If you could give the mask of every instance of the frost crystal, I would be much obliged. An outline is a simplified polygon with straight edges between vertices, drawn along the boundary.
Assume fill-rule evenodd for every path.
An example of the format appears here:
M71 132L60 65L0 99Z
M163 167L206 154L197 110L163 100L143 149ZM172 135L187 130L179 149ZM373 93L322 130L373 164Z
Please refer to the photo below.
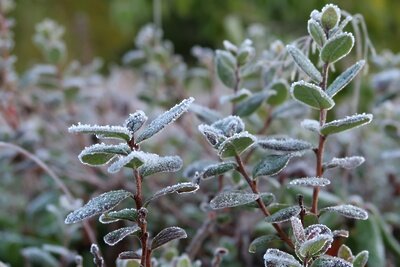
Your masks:
M311 149L313 148L312 144L309 143L303 140L288 138L281 138L277 139L273 138L267 138L269 139L259 140L258 143L261 147L265 149L269 149L278 151L293 152L301 151Z
M155 156L150 157L147 159L145 159L144 164L138 168L138 170L141 176L145 177L156 173L165 172L175 172L181 169L183 164L182 159L178 156L172 156L160 157L155 154L151 154Z
M305 234L304 229L302 225L302 223L300 219L296 217L293 217L289 220L291 220L292 230L293 228L293 233L297 243L303 243L305 240Z
M321 209L321 211L336 212L346 217L355 219L366 220L368 219L368 214L365 210L355 206L347 204L348 205L343 205L328 207Z
M342 119L332 121L325 124L320 128L320 132L325 135L330 134L341 132L354 128L367 124L371 122L373 118L373 114L368 114L362 113L364 114L358 114L350 116L348 116Z
M234 162L230 161L226 162L224 162L211 165L204 169L204 172L203 172L201 177L204 179L215 176L220 175L228 171L235 169L237 166L238 165Z
M94 134L99 138L113 138L122 139L128 141L132 138L131 133L125 127L119 126L108 126L110 125L105 126L91 125L78 123L78 125L72 125L68 130L72 133L83 133Z
M113 246L129 235L131 235L140 231L140 228L137 226L133 226L131 227L124 227L111 232L104 236L104 242L109 245L112 246Z
M298 216L301 210L302 209L298 206L290 206L292 207L285 208L278 211L274 213L270 216L266 217L266 221L270 223L279 223L283 222L288 221L293 217Z
M214 127L209 125L202 124L198 126L199 131L205 136L207 140L212 146L217 147L220 142L226 139L226 137L222 135L222 131Z
M337 158L333 158L331 161L331 162L324 164L324 168L327 169L331 168L340 167L347 169L353 169L359 166L365 162L365 158L360 156L350 156L352 157Z
M237 133L239 133L243 131L245 127L243 122L241 118L237 116L232 116L232 115L215 122L211 125L213 127L220 130L225 137L230 137Z
M141 110L138 110L134 113L129 115L128 119L125 122L125 126L132 134L142 127L142 126L147 120L148 119L145 113Z
M264 259L265 267L301 267L302 265L291 255L285 252L281 251L277 249L267 249L266 253L264 255Z
M352 81L361 70L365 64L365 60L360 60L352 66L350 67L346 70L333 81L331 85L327 88L326 92L329 96L333 97L334 96L339 92L348 84Z
M103 143L99 144L95 144L89 147L87 147L80 153L78 157L80 161L84 164L91 165L102 165L106 164L112 160L116 154L126 155L129 153L130 149L128 145L123 143L116 145L107 145Z
M234 207L247 204L255 201L260 198L260 195L252 193L248 193L235 191L233 192L223 192L218 195L212 200L211 199L210 205L212 209L220 209L225 208Z
M321 257L320 257L313 262L313 266L318 267L352 267L354 266L350 263L342 259L325 255Z
M256 140L255 136L251 135L246 130L245 132L241 132L234 135L228 138L220 144L218 150L219 148L218 154L221 158L232 157L236 155L239 155L247 149L253 145Z
M291 181L289 183L290 186L303 186L322 187L330 184L330 180L320 177L305 177L307 178L302 178L294 179Z

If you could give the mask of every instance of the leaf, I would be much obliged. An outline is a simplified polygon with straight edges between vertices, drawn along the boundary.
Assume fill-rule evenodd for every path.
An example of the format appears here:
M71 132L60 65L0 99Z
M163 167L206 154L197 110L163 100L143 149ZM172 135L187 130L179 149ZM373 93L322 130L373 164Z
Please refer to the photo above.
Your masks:
M241 192L237 191L230 191L226 192L222 192L212 199L210 203L210 207L213 209L219 209L235 207L247 204L255 201L260 198L259 194Z
M107 224L115 222L121 220L126 220L135 222L138 218L138 212L136 209L132 208L126 208L121 210L108 212L109 213L104 213L99 217L99 221L104 224Z
M252 135L247 132L242 132L240 133L234 134L233 136L228 138L223 142L221 144L218 149L218 155L222 158L233 157L239 155L251 146L253 145L256 140L256 138Z
M270 94L270 96L266 100L268 104L275 106L282 104L288 98L289 92L289 86L285 80L279 80L275 82L270 86L270 90L275 94Z
M220 97L220 104L224 104L228 102L235 103L239 102L247 98L252 95L251 91L250 91L247 89L243 88L239 90L234 94L230 95L225 95Z
M341 205L323 208L321 211L336 212L348 218L350 218L362 220L367 220L368 218L368 214L365 210L358 207L351 205L347 204L345 205Z
M178 156L167 156L165 157L154 157L150 159L152 160L145 161L143 165L138 168L139 173L143 177L162 172L175 172L181 169L183 164L182 159Z
M150 202L162 196L169 194L176 193L180 194L187 193L192 193L198 190L199 189L199 185L191 182L182 182L184 183L179 183L174 185L163 188L155 193L154 192L153 196L146 200L144 204L142 205L146 207Z
M218 129L214 127L209 125L202 124L198 126L198 128L199 130L211 145L216 148L219 147L217 146L227 138L221 134L223 133Z
M25 247L27 248L23 248L21 253L25 259L31 263L32 264L39 264L36 266L52 267L60 266L59 265L56 258L48 252L36 247ZM8 265L3 265L6 266Z
M334 157L330 162L322 164L324 169L329 169L337 167L339 167L347 169L352 169L356 168L365 162L365 158L361 156L353 156L349 157L339 158Z
M320 133L326 136L326 135L333 134L341 132L357 127L370 123L372 121L373 115L371 114L367 114L363 113L365 114L358 114L346 117L342 119L332 121L325 124L320 128Z
M302 265L291 255L285 252L281 251L277 249L269 248L271 249L267 249L266 253L264 255L264 259L265 267L301 267Z
M125 251L121 252L118 256L119 259L141 259L141 256L137 253L134 251Z
M336 27L337 27L341 17L341 12L339 8L335 5L331 4L326 4L323 8L321 12L321 23L323 27L327 30L330 30Z
M308 119L304 119L301 123L301 125L303 128L308 130L312 132L319 133L320 129L320 126L319 121Z
M97 136L99 138L110 138L121 139L127 141L129 141L132 137L130 132L125 127L119 126L103 126L83 124L78 123L78 125L73 125L70 127L68 129L70 133L80 133L93 134Z
M332 232L326 225L320 224L314 224L309 226L304 229L306 237L306 239L310 239L318 235L326 235L333 236Z
M223 162L211 165L205 168L201 176L204 180L205 179L223 174L228 171L233 170L237 168L237 164L234 162L230 161L228 162Z
M352 264L342 259L336 257L326 256L322 256L315 260L311 265L311 267L353 267Z
M354 44L354 36L350 33L340 33L333 37L328 40L325 44L321 50L320 55L321 60L326 63L334 63L347 55L351 50Z
M215 162L210 160L199 160L191 163L184 169L183 173L183 177L187 178L192 179L201 173L209 166L215 164Z
M220 134L222 134L226 137L230 137L237 133L239 133L243 132L245 127L243 122L241 118L238 116L233 116L231 115L215 122L211 125L213 127L218 130Z
M312 38L315 43L321 48L325 43L327 39L325 33L323 29L318 22L314 19L310 19L309 21L308 19L308 32L309 34Z
M318 83L322 82L322 75L309 59L305 56L301 50L292 45L287 45L287 50L299 68L305 73L312 79L316 82Z
M339 249L337 254L339 258L343 259L349 262L352 262L353 260L353 256L352 252L350 248L344 244L342 244Z
M144 151L132 151L126 156L121 156L109 166L108 171L108 172L113 173L120 171L123 167L127 167L131 168L136 169L141 166L144 162L149 160L149 158L157 156L158 155L142 152Z
M104 236L104 242L109 245L112 246L113 246L119 242L126 237L130 235L138 233L140 231L140 227L136 226L131 226L133 227L124 227L111 232Z
M369 252L365 250L356 255L353 261L353 267L365 267L368 261L369 256Z
M214 123L216 121L221 119L223 117L217 111L204 106L193 103L188 110L194 113L199 119L205 123L210 124Z
M330 184L330 180L320 177L306 177L304 178L300 178L291 180L288 184L290 186L302 186L319 187L323 187Z
M282 209L274 213L270 216L266 217L265 221L266 220L269 223L279 223L283 222L288 221L293 217L297 216L300 214L301 208L298 206L290 206L290 207Z
M262 250L266 250L268 247L270 242L281 240L278 236L274 235L263 235L265 236L261 236L255 239L250 243L248 251L251 253L255 253Z
M327 89L326 92L330 97L334 96L339 92L354 79L364 66L365 64L365 60L361 60L356 63L347 69L336 78Z
M290 219L293 231L293 234L297 243L302 244L304 241L305 243L305 234L304 229L302 223L300 219L296 217L293 217Z
M235 73L236 69L236 65L237 63L235 57L230 53L226 51L218 50L216 51L215 60L216 70L219 78L223 84L232 89L234 88L237 82L236 74Z
M294 99L312 108L317 109L325 109L330 110L335 104L331 97L324 92L319 86L303 81L299 81L292 84L291 89L291 94Z
M111 145L100 144L96 144L89 147L87 147L80 153L78 157L81 162L88 165L93 166L97 166L106 164L112 160L115 156L117 154L121 155L125 155L129 154L130 150L129 146L127 144Z
M132 196L130 192L123 190L117 190L115 191L110 191L102 194L92 199L86 204L82 207L70 213L65 220L65 224L70 224L78 222L104 212L110 210L118 205L122 201L127 198Z
M263 202L265 206L269 206L271 203L275 201L275 197L272 193L266 192L262 192L264 193L260 193L260 198L262 202ZM256 201L246 204L242 206L244 207L249 208L259 208L259 207Z
M186 233L182 228L176 227L168 227L159 232L154 238L151 245L151 250L152 250L156 249L165 244L173 240L185 238L187 238L187 234Z
M283 170L287 165L292 156L290 154L286 154L284 155L271 155L265 156L262 160L257 163L253 170L252 174L254 179L259 176L273 176L277 174Z
M258 145L263 148L277 151L290 152L297 152L312 149L313 145L303 140L288 138L269 138L262 140L258 140Z
M312 256L313 257L321 254L325 252L330 246L333 241L333 237L329 235L318 235L314 237L305 241L305 242L301 244L298 250L298 253L303 257L308 257Z
M235 109L234 114L243 117L248 116L254 113L271 94L271 92L262 91L257 93L256 93L241 102L236 105Z
M141 110L138 110L134 113L129 115L128 119L125 122L125 127L133 134L142 127L145 122L146 122L148 118L145 113Z
M173 122L189 109L190 104L194 101L194 97L192 97L185 99L180 103L176 105L169 110L160 115L151 122L139 135L135 140L136 143L139 143L153 136L158 133L162 130L168 125Z

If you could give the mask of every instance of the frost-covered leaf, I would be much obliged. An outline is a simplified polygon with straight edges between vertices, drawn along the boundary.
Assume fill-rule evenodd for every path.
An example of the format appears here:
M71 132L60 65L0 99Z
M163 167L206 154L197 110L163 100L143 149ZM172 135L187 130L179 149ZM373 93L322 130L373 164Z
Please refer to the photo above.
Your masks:
M265 91L260 91L262 92L255 93L251 96L237 104L235 108L234 114L243 117L248 116L254 113L271 94L273 92Z
M331 84L327 89L326 92L330 97L334 96L339 92L354 79L361 70L365 64L365 60L360 60L346 70L337 77Z
M175 172L181 169L183 164L182 159L178 156L167 156L165 157L153 157L150 159L145 161L143 165L141 165L138 169L139 172L142 177L148 176L156 173L165 172Z
M354 36L350 33L340 33L333 37L328 40L325 44L321 50L320 57L323 62L330 63L334 63L347 55L351 50L354 44Z
M279 105L286 101L288 97L289 93L289 86L285 80L279 80L277 81L276 81L270 86L271 94L266 100L268 104L275 106Z
M119 259L141 259L141 257L137 252L133 251L125 251L121 252L118 256Z
M121 139L127 141L128 141L132 138L131 134L127 128L120 126L102 126L94 125L82 124L78 123L78 125L72 125L72 126L68 128L69 132L74 133L80 133L93 134L97 136L99 138L110 138Z
M210 124L214 123L216 121L221 119L222 118L221 114L217 112L217 111L204 106L193 103L188 110L194 113L199 119L205 123Z
M230 137L237 133L239 133L243 132L245 127L243 122L241 118L237 116L231 116L233 115L226 117L213 123L211 126L218 130L220 133L227 137Z
M84 164L93 166L97 166L106 164L112 160L117 154L121 155L125 155L129 154L130 150L129 146L126 144L120 143L122 144L116 145L96 144L86 148L80 153L78 157L80 161Z
M224 104L228 102L235 103L239 102L243 100L252 95L251 91L245 88L242 88L234 94L230 95L225 95L220 97L220 104Z
M291 180L288 184L290 186L302 186L319 187L323 187L330 184L330 180L320 177L306 177L304 178L300 178Z
M199 160L191 163L184 169L183 173L183 177L191 179L193 178L204 171L208 166L215 164L215 162L210 160Z
M347 204L345 205L340 205L336 206L328 207L321 209L321 213L323 211L332 212L336 212L348 218L350 218L362 220L367 220L368 218L368 213L364 209L351 205Z
M320 133L324 135L334 134L348 130L357 127L370 123L372 121L373 115L371 114L357 114L355 115L349 116L342 119L332 121L325 124L320 128Z
M324 235L318 235L312 238L307 240L299 246L298 252L302 257L306 257L315 256L319 255L325 252L330 246L333 241L333 237L331 235L327 235L323 234Z
M142 127L145 122L146 122L148 118L145 113L141 110L139 110L134 113L129 115L128 119L126 119L125 123L125 127L133 134Z
M151 250L152 250L156 249L165 244L173 240L185 238L187 238L187 234L186 233L182 228L176 227L168 227L159 232L154 238L151 244Z
M233 170L237 168L237 164L235 162L229 161L227 162L223 162L211 165L206 167L203 172L201 176L204 180L205 179L220 175L231 170Z
M110 191L102 194L92 199L86 204L82 207L70 213L65 220L65 224L70 224L78 222L104 212L110 210L118 205L122 201L127 198L132 196L130 192L123 190L116 190L114 191Z
M332 98L328 95L318 86L314 84L303 81L299 81L292 84L290 91L293 98L298 101L312 108L317 109L325 109L330 110L335 104Z
M265 156L262 160L257 163L253 169L252 176L253 174L253 179L254 179L259 176L273 176L277 174L283 170L287 165L292 155L288 154L284 154L286 155L271 155Z
M198 126L198 128L199 130L207 140L213 147L217 147L220 143L224 141L226 138L219 129L209 125L202 124Z
M319 133L320 127L320 125L318 121L309 119L306 119L301 122L301 126L305 129L306 129L312 132Z
M138 217L138 212L136 209L132 208L128 208L120 210L108 212L103 214L99 217L99 221L104 224L107 224L115 222L121 220L137 221Z
M259 199L263 202L265 206L268 206L275 201L275 197L272 193L266 192L262 192L261 194L260 192L260 197ZM256 201L246 204L242 206L244 207L249 208L259 208L259 207Z
M345 260L349 262L352 262L353 260L353 256L352 252L350 248L344 244L342 244L339 249L337 255L340 258Z
M365 162L365 158L361 156L350 156L352 157L336 158L336 157L331 160L330 162L322 164L324 169L329 169L337 167L339 167L347 169L352 169L356 168Z
M321 48L325 43L327 39L324 31L320 24L314 19L310 19L309 21L308 19L308 32L309 34L312 38L315 43Z
M255 253L260 251L264 251L269 247L269 243L275 241L281 240L278 236L274 235L263 235L265 236L261 236L255 239L250 243L248 251L251 253Z
M365 250L356 255L353 261L353 267L365 267L368 261L369 256L369 252Z
M314 224L305 228L304 231L306 236L306 240L309 239L311 239L318 235L328 235L333 237L332 231L325 225L321 224Z
M123 167L127 167L131 168L136 169L142 165L145 162L149 161L155 157L159 157L157 155L143 152L144 151L132 151L126 156L121 156L110 165L108 169L108 172L113 173L120 171Z
M232 89L235 87L237 81L235 72L236 70L236 64L237 66L236 58L230 53L226 51L221 50L217 50L216 52L215 59L216 70L219 78L223 84Z
M229 191L227 192L222 192L212 199L210 203L210 207L213 209L221 209L226 208L235 207L247 204L255 201L260 198L259 194L250 193L235 191Z
M258 140L258 145L263 148L277 151L290 152L297 152L312 149L313 145L303 140L298 139L286 138L267 138L269 139Z
M269 248L271 249L267 249L266 253L264 255L264 261L265 267L302 267L302 265L291 255L285 252L275 249Z
M326 256L322 256L315 260L311 265L311 267L352 267L354 266L350 263L342 259L336 257Z
M147 125L135 140L137 144L153 136L158 133L162 130L168 125L173 122L189 109L190 104L194 101L194 97L192 97L185 99L180 103L176 105L169 110L160 115Z
M336 5L330 4L326 4L321 11L321 24L324 28L324 29L328 31L338 26L341 16L341 11Z
M304 229L302 223L300 219L296 217L293 217L289 220L291 221L291 225L293 230L293 234L297 243L302 244L305 240L305 234Z
M292 45L287 45L287 50L299 68L305 73L313 80L319 84L322 80L322 76L320 72L319 71L309 59L309 58L305 56L301 50Z
M112 246L113 246L122 240L126 237L130 235L138 233L140 230L141 229L137 226L133 226L131 227L124 227L111 232L104 236L104 242L109 245Z
M162 196L169 194L176 193L180 194L187 193L192 193L198 190L199 189L199 185L191 182L182 182L184 183L179 183L174 185L163 188L155 193L154 192L153 196L146 200L144 204L142 205L146 206L152 201Z
M301 210L302 209L298 206L290 206L290 207L282 209L274 213L270 216L266 217L265 221L266 220L269 223L279 223L283 222L288 221L293 217L298 216Z
M256 140L256 138L252 135L247 132L240 132L242 133L235 134L232 136L228 138L223 142L220 145L218 149L218 155L222 158L233 157L237 155L239 155L251 146L253 145Z

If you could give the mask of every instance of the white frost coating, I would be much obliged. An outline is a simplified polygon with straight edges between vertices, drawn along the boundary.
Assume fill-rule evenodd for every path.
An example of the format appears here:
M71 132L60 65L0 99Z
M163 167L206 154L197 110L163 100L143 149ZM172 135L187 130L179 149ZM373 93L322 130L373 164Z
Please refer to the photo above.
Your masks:
M365 162L365 158L361 156L350 156L352 157L336 158L336 157L331 160L331 162L324 164L324 168L328 169L330 168L341 167L347 169L353 169L359 166Z
M288 221L293 217L298 216L301 210L302 209L298 206L290 206L292 207L285 208L278 211L274 213L270 216L266 217L266 221L270 223L279 223Z
M130 149L128 145L123 143L116 145L107 145L103 143L99 143L101 144L95 144L89 147L85 147L85 149L81 151L81 152L78 157L81 162L82 163L88 165L93 165L84 161L83 157L90 155L103 154L119 154L126 155L129 153ZM108 160L101 164L95 164L98 166L107 164L115 157L111 156Z
M307 29L310 36L312 36L313 39L316 44L321 48L326 41L327 40L326 37L325 33L322 27L315 19L311 18L308 21Z
M124 125L132 134L134 133L143 126L143 125L147 120L148 118L144 112L145 111L139 110L132 114L129 114L129 116L126 120L124 124Z
M221 158L228 157L231 155L225 155L226 151L230 149L234 148L237 154L239 155L243 152L249 148L257 141L256 137L250 134L247 131L243 132L237 133L232 136L228 138L219 145L219 149L218 154ZM245 144L248 146L244 147L242 146L238 147L235 143L239 140L244 138L249 139L250 139L251 144Z
M254 202L255 201L260 198L260 195L258 194L242 192L235 191L231 191L229 192L222 192L215 197L215 198L211 200L210 205L211 209L218 209L234 207L243 205Z
M169 194L176 193L181 194L192 193L196 192L199 188L199 185L191 182L182 182L184 183L180 183L163 188L155 193L154 193L152 197L145 201L144 206L146 206L152 201L162 196Z
M159 157L159 156L155 154L151 154L152 156L144 160L144 164L138 168L138 170L141 176L148 176L156 173L165 172L175 172L181 169L183 164L182 159L178 156L173 156Z
M300 247L297 252L303 257L315 256L320 255L324 253L330 248L333 241L333 237L331 235L323 234L322 234L305 241Z
M316 109L323 108L328 110L332 108L335 104L332 98L328 95L318 86L314 84L306 82L303 80L296 82L292 83L290 90L291 95L295 100L312 108ZM296 92L298 90L302 90L299 92L304 94L301 95L302 99L297 98L299 97ZM307 96L303 95L307 92Z
M285 252L281 251L277 249L269 248L271 249L267 249L266 253L265 253L263 258L264 258L265 267L302 267L302 265L291 255Z
M309 226L305 229L306 240L307 239L311 239L316 236L319 235L328 235L333 236L332 233L332 231L326 226L322 224L314 224Z
M119 126L108 126L110 125L103 126L84 124L78 123L77 125L73 125L70 127L68 129L70 133L85 133L94 134L99 138L116 138L123 139L127 141L129 141L130 140L132 136L130 132L125 127Z
M189 109L190 104L194 101L194 100L193 96L189 98L184 100L180 103L171 108L171 109L160 115L149 124L139 135L136 139L136 143L139 143L149 138L158 133L162 130L168 125L173 122L177 119L185 112Z
M153 250L173 240L184 238L188 238L186 233L182 228L173 226L174 227L169 227L162 230L154 237L151 245L151 249Z
M310 119L304 119L301 123L301 125L303 128L313 132L319 133L319 130L320 126L318 121Z
M305 178L300 178L291 180L288 184L288 186L304 186L319 187L323 187L330 184L330 180L320 177L307 177Z
M320 128L321 133L323 134L328 133L328 134L332 131L334 132L332 133L340 132L354 128L359 127L363 125L368 124L372 121L373 117L373 115L371 114L367 114L363 113L361 114L357 114L350 116L345 117L345 118L332 121L325 124ZM341 126L345 128L345 130L340 130ZM337 130L334 128L338 128Z
M365 60L360 60L353 65L347 69L335 79L327 89L326 92L330 97L334 96L339 92L347 85L352 81L361 70L365 64Z
M213 123L211 126L215 128L220 130L224 136L229 137L237 133L243 132L245 127L244 123L240 117L232 115L229 116L224 118Z
M293 217L289 220L291 221L291 225L293 230L293 233L297 243L301 244L302 243L305 241L305 234L304 229L302 225L302 223L300 219L296 217Z
M267 138L269 139L260 140L258 141L258 145L265 149L275 150L277 151L294 152L306 150L314 148L312 144L303 140L290 138Z
M324 6L321 11L321 16L323 16L324 12L329 8L333 8L338 18L336 23L334 27L331 28L333 28L337 27L339 22L341 18L341 12L340 8L336 5L332 4L328 4Z
M124 227L111 232L104 236L104 242L109 245L112 246L113 246L129 235L131 235L139 231L140 231L140 227L136 226L131 226L133 227Z
M328 256L329 255L324 255L315 260L314 263L316 266L333 267L352 267L354 266L350 263L340 258L336 257Z
M253 169L252 176L253 174L253 178L255 178L259 176L273 176L277 174L283 170L287 165L292 156L291 154L287 154L285 155L270 155L266 156L258 163L256 165Z
M322 81L322 76L320 72L318 70L313 64L299 49L292 45L287 45L286 49L292 57L298 66L304 72L316 82L319 83Z
M122 220L136 221L137 220L138 214L137 210L133 208L126 208L120 210L103 213L99 218L99 222L103 223L104 224L108 224Z
M321 211L336 212L346 217L355 219L366 220L368 219L368 212L361 208L352 205L346 204L344 205L343 205L328 207L321 209Z
M115 173L119 171L125 166L129 164L130 162L135 161L139 161L143 163L154 160L156 158L158 158L158 155L149 153L146 153L142 151L132 151L129 155L125 156L121 156L109 166L108 171L108 172L113 173Z
M251 91L245 88L242 88L234 94L221 96L219 102L221 103L219 104L224 104L228 102L232 102L236 101L240 99L243 99L252 95Z
M201 175L202 178L204 179L218 175L222 174L228 171L235 169L237 166L237 164L236 163L232 161L227 161L229 162L224 162L210 165L206 167Z

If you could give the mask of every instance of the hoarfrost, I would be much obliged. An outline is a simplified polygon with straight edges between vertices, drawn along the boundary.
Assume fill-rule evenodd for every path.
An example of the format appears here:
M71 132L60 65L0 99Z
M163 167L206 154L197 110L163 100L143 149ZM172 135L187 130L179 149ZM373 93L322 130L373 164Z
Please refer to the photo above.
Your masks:
M324 164L324 168L327 169L331 168L340 167L347 169L353 169L359 166L365 162L365 158L361 156L350 156L352 157L336 158L336 157L332 159L329 163Z
M220 209L234 207L247 204L255 201L260 198L260 194L249 193L234 191L235 192L230 191L232 192L223 192L219 194L213 199L212 199L210 203L210 207L213 209Z
M292 206L280 210L274 213L270 216L266 217L266 221L270 223L279 223L288 221L293 217L298 216L301 210L302 209L298 206Z
M124 227L111 232L104 236L104 242L109 245L112 246L113 246L129 235L131 235L140 231L140 228L137 226L133 226L131 227Z
M120 126L108 126L110 125L103 126L95 125L83 124L79 123L76 125L72 125L72 126L68 128L69 132L74 133L83 133L94 134L99 138L113 138L122 139L128 141L130 140L132 136L130 132L129 132L127 128Z
M288 185L291 186L304 186L319 187L323 187L330 184L330 180L320 177L306 177L304 178L300 178L291 180Z
M132 151L129 155L125 156L121 156L114 162L109 166L108 171L108 172L113 173L115 173L119 171L125 166L130 165L134 168L136 168L144 163L149 162L147 161L152 161L156 158L158 158L158 155L149 153L146 153L142 151Z
M141 176L148 176L156 173L165 172L175 172L181 169L183 164L182 159L178 156L172 156L160 157L155 154L151 154L155 156L150 157L147 159L145 159L144 164L138 168L138 170Z
M363 209L352 205L346 204L345 205L341 205L323 208L321 211L336 212L346 217L355 219L366 220L368 219L368 212Z
M271 249L267 249L266 253L264 255L264 259L265 267L301 267L302 265L291 255L285 252L281 251L277 249L269 248Z
M258 143L262 148L267 149L279 151L292 152L302 151L314 148L312 144L303 140L290 138L267 138L269 139L259 140Z
M224 162L211 165L206 167L203 172L201 176L204 179L215 176L220 175L228 171L235 169L237 166L237 164L236 163L232 161L227 161L229 162Z
M174 227L169 227L164 229L157 234L154 238L151 245L151 249L153 250L173 240L185 238L187 238L187 234L186 233L182 228L173 226Z
M143 126L143 125L147 120L148 118L144 112L145 111L139 110L138 110L134 113L129 115L129 116L126 120L124 125L132 134L134 133Z

